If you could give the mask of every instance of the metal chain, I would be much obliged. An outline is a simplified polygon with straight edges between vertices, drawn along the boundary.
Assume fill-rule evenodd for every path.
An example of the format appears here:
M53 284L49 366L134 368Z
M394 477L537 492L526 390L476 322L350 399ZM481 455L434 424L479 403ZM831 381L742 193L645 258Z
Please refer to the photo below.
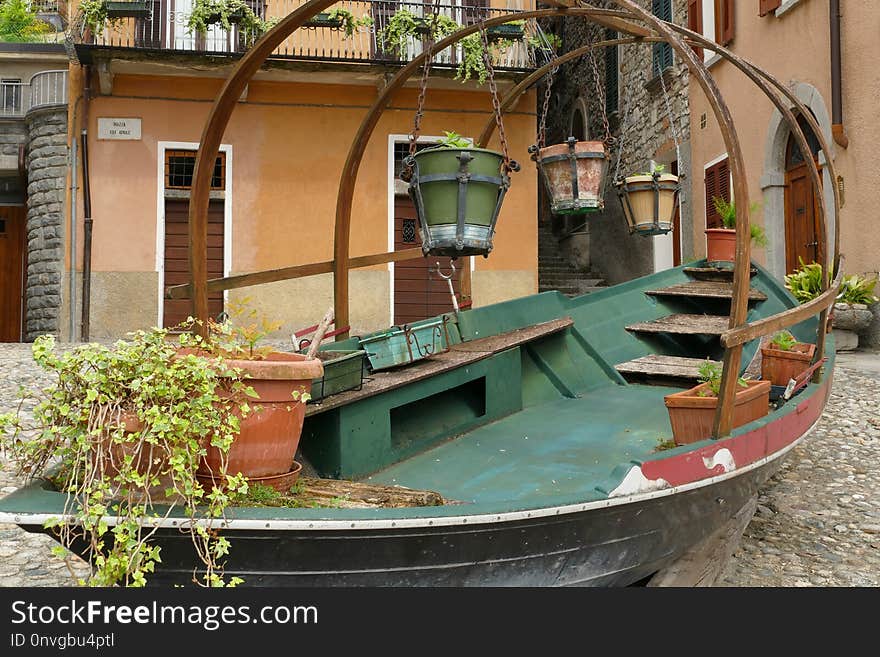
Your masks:
M552 94L552 88L554 80L554 74L557 68L551 68L547 76L546 87L544 97L542 110L537 138L538 149L545 148L546 138L546 122L549 110L549 105Z
M483 57L487 70L490 93L503 156L503 166L506 171L518 170L519 166L510 159L508 146L502 118L502 113L496 85L494 77L494 68L492 64L487 33L483 21L480 21L479 27L483 48Z
M669 96L665 83L664 76L661 72L659 76L663 95L666 109L668 116L671 130L677 153L679 152L680 146L678 127L673 114Z
M596 88L596 97L600 107L600 111L603 123L604 133L604 137L603 142L609 147L614 141L611 132L609 119L607 114L606 99L606 93L600 77L592 39L589 39L590 48L588 54L588 58Z
M625 138L628 130L633 102L632 104L631 94L625 93L623 95L624 107L623 116L620 127L620 137L616 144L617 150L617 158L613 180L615 183L619 181L620 166L625 142ZM642 81L640 74L636 87L641 89Z
M427 37L427 48L431 56L426 58L423 67L423 72L420 83L420 90L417 103L417 109L414 120L414 126L409 139L409 159L415 155L417 142L421 129L421 124L424 114L424 107L429 75L434 53L432 51L435 42L433 28L435 23L431 22ZM439 13L440 5L440 0L435 0L432 11L432 17L436 17ZM404 174L409 177L411 170L411 165L405 165ZM404 177L403 180L408 180L408 177Z

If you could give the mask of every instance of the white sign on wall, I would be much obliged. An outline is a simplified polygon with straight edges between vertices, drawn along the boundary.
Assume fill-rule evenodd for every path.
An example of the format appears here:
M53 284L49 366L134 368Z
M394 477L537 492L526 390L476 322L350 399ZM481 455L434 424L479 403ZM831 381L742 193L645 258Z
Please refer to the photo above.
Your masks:
M98 118L98 140L141 140L141 118Z

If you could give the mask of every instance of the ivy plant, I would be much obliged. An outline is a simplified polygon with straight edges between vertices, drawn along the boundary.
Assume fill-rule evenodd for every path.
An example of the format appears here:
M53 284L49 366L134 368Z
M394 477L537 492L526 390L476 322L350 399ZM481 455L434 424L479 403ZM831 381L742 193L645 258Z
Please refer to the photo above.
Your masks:
M36 13L25 0L4 0L0 5L0 41L11 42L27 42L38 41L42 36L53 30L49 25L38 18Z
M40 367L54 375L52 384L40 391L22 391L23 397L32 397L36 403L30 420L21 413L0 415L0 444L17 465L20 474L30 477L48 477L66 497L63 513L45 524L58 536L60 553L75 544L83 545L93 568L89 577L79 583L95 586L143 586L161 558L161 548L153 543L158 521L177 511L191 520L184 524L203 568L193 581L204 586L233 586L242 580L224 577L223 565L231 544L217 529L233 496L247 493L248 483L241 474L226 473L226 455L256 393L242 381L241 372L228 366L222 357L210 355L210 346L198 336L186 332L175 338L165 328L139 332L110 346L89 343L58 354L53 336L40 336L33 344L33 357ZM209 444L222 453L220 478L226 485L205 489L195 474Z
M188 32L206 34L210 25L218 24L225 30L230 30L235 22L245 34L256 36L266 31L269 24L258 17L251 8L242 0L194 0L187 24Z

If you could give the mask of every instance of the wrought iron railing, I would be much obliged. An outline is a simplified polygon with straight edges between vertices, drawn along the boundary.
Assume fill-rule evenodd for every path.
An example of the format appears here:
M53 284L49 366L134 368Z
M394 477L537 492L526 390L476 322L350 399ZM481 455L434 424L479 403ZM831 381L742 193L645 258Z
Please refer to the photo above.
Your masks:
M51 70L35 74L28 83L3 81L0 85L0 118L16 118L23 117L28 111L41 108L56 106L63 106L67 104L67 70Z
M360 25L349 38L338 27L316 26L304 27L285 40L272 55L279 58L363 62L399 62L420 53L424 45L420 38L411 39L405 58L385 46L377 37L396 11L406 9L420 16L430 15L434 7L433 2L394 2L386 0L344 0L331 7L346 9L356 18L371 17L373 25ZM101 33L84 40L98 46L212 53L231 53L245 51L256 37L234 25L228 32L216 24L204 35L190 34L187 25L193 0L152 0L150 15L145 17L126 17L119 19ZM463 25L470 25L480 20L512 12L533 9L536 0L503 0L509 7L484 6L486 0L464 0L457 4L446 0L437 10ZM525 69L534 67L534 55L524 36L499 53L496 65L501 68ZM247 0L248 4L260 18L269 19L286 16L307 0ZM437 63L457 64L461 55L457 46L439 54ZM533 20L525 25L525 34L533 34L537 28Z

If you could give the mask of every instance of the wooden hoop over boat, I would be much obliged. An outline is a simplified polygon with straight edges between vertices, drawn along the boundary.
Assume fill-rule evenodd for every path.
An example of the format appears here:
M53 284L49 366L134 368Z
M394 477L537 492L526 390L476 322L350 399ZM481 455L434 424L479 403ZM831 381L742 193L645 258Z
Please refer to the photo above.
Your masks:
M549 293L456 313L446 352L402 370L376 374L361 390L322 401L310 409L301 444L322 475L434 490L455 503L403 509L289 509L248 507L233 509L224 525L233 547L226 573L243 576L250 585L628 585L660 570L735 515L819 419L830 392L834 362L833 339L826 348L826 317L840 285L839 229L825 266L839 273L816 300L800 306L765 270L750 266L749 196L740 144L728 108L693 45L713 50L749 77L780 111L805 153L810 149L790 107L798 110L830 153L816 121L786 86L752 64L690 30L660 20L631 0L615 0L618 10L566 5L486 19L485 28L511 21L553 16L581 17L629 36L591 45L597 48L637 42L669 42L707 96L723 135L730 160L736 209L736 260L732 283L693 285L693 267L679 267L575 299ZM335 0L310 0L281 21L240 60L215 101L199 144L190 208L191 284L169 289L171 297L192 296L194 316L207 319L207 292L333 272L337 326L348 326L349 269L421 256L421 249L351 258L349 248L353 192L365 147L393 93L433 55L481 28L473 24L443 39L402 67L381 91L354 137L340 180L336 212L334 260L207 281L206 226L211 170L223 133L242 90L279 43ZM800 340L816 342L814 377L804 388L760 420L733 428L733 400L742 366L758 350L757 339L788 326ZM666 451L656 448L670 434L663 398L671 389L625 380L636 371L654 377L694 378L695 362L707 357L723 361L723 374L712 438ZM62 494L35 484L0 501L0 521L11 521L34 531L61 508ZM150 583L187 583L196 564L179 518L168 518L159 531L163 561ZM539 68L506 95L501 109L508 110L528 87L553 68L586 53L579 48ZM819 193L822 240L828 243L827 217L837 215L841 199L835 186L833 215ZM675 302L684 296L699 311L683 316ZM818 167L807 157L814 189L820 186ZM488 123L477 143L485 147L494 129ZM757 320L745 322L750 307Z

